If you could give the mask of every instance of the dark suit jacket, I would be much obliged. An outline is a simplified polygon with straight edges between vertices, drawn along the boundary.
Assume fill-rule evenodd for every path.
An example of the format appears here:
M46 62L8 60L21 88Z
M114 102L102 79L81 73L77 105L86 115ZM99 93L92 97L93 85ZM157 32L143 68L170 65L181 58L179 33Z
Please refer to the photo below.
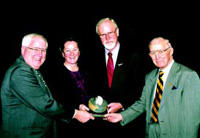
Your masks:
M160 105L158 117L159 123L161 130L161 134L163 138L167 138L171 137L176 138L197 138L200 122L200 80L198 74L194 71L189 68L178 63L174 62L172 66L166 81ZM152 104L154 97L154 90L157 78L158 70L159 69L155 69L146 75L145 81L145 85L143 89L142 95L140 99L126 110L122 112L123 120L120 124L124 125L128 123L145 111L146 111L146 134L147 138L149 134L149 127L151 123L150 121L151 117Z
M35 70L25 63L21 55L12 66L8 70L5 75L4 79L2 83L1 91L2 113L2 130L6 133L6 137L13 138L11 137L27 138L52 137L54 132L53 129L55 129L54 120L63 116L67 117L72 118L73 112L75 111L70 111L66 114L65 110L63 110L62 106L57 103L54 99L47 85L44 81L40 72Z
M121 102L124 107L125 108L129 106L140 96L139 93L141 91L143 83L142 69L140 65L141 65L139 58L139 53L131 49L127 46L123 44L119 44L121 45L119 51L117 61L115 67L112 84L111 89L109 88L108 83L107 71L106 67L105 52L103 46L101 45L97 52L95 60L92 64L93 64L93 68L92 69L94 74L93 77L93 82L95 87L95 91L97 95L100 95L108 101L108 103L113 102Z
M108 103L115 102L120 102L123 106L125 109L138 99L140 97L140 93L142 89L144 76L141 75L142 71L140 60L140 57L138 51L135 51L133 47L132 48L125 44L128 44L126 43L122 43L121 41L117 60L114 72L113 80L112 85L110 90L108 84L108 83L106 63L104 46L102 45L96 46L98 47L96 52L95 53L95 59L94 57L87 61L92 65L90 68L91 72L93 73L92 78L93 76L91 83L93 83L94 88L93 93L96 93L96 96L101 95ZM141 116L140 120L132 122L134 123L123 127L118 123L112 123L104 121L103 123L102 118L97 118L93 121L95 122L99 121L98 122L96 126L98 128L105 128L105 130L109 130L113 128L114 128L115 134L118 135L121 131L122 133L122 129L126 129L131 128L126 133L133 129L135 133L139 133L138 132L142 135L144 135L145 131L145 116ZM115 128L120 128L119 132L118 130L117 132Z

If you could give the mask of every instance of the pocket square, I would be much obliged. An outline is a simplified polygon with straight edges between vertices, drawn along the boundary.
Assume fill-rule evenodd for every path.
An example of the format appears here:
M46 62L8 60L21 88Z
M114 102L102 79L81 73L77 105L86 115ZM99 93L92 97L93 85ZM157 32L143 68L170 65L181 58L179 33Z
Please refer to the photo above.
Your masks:
M178 89L175 85L174 87L173 85L172 90L174 90Z

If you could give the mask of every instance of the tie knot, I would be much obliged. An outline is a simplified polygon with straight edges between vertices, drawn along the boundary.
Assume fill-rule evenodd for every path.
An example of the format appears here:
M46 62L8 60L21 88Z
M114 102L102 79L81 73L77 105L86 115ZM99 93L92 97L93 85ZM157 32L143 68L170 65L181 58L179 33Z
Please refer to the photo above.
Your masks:
M108 56L111 57L112 55L111 51L110 53L109 51Z
M159 77L162 77L164 73L165 72L161 71L159 73Z

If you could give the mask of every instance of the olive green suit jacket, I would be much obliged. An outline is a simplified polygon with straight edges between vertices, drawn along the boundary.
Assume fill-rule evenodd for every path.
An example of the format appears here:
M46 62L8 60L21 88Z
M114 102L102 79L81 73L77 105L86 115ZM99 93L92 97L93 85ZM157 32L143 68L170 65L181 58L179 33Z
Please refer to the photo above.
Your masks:
M200 122L200 80L198 74L194 71L189 68L178 63L174 62L171 68L165 84L161 101L160 105L158 118L161 131L161 138L197 138ZM145 85L143 89L141 98L133 104L126 110L122 112L123 119L120 123L124 125L128 123L145 111L146 111L146 137L148 137L149 131L149 127L151 124L151 120L150 122L151 116L152 104L154 97L154 90L157 79L159 69L156 69L146 75L145 80Z
M27 138L38 138L42 137L46 138L54 135L55 129L55 119L64 117L66 112L65 112L60 104L57 103L54 99L42 76L39 71L35 70L25 63L21 55L12 66L8 70L5 75L4 79L2 83L1 92L2 116L2 132L4 132L5 136L10 138L14 137ZM68 115L72 118L72 114Z

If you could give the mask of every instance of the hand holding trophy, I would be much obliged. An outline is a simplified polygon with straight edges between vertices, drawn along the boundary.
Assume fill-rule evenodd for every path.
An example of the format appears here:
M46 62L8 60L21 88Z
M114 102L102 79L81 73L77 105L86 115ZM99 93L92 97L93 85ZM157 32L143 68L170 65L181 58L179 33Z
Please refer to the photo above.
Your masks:
M102 98L101 96L97 96L97 97L90 98L89 102L88 103L88 107L95 113L97 113L92 115L95 117L105 117L103 116L105 115L101 114L98 113L102 113L106 111L107 107L107 101Z

